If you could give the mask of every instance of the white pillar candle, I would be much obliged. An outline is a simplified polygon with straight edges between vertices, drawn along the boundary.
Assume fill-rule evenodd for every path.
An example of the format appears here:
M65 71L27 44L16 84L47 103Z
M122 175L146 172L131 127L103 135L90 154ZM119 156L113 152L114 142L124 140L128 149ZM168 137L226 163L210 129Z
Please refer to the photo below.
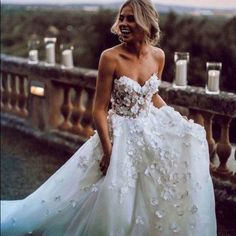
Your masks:
M187 84L187 60L179 60L177 61L176 62L176 67L175 80L175 84L178 86L186 86Z
M46 45L46 63L49 64L54 65L55 63L55 45L54 43L50 43Z
M32 63L37 63L38 61L38 50L33 49L29 51L29 62Z
M208 90L213 92L217 92L219 89L219 83L220 71L218 70L209 70L208 73Z
M73 68L73 58L72 51L71 49L67 49L63 51L62 52L62 65L67 68Z

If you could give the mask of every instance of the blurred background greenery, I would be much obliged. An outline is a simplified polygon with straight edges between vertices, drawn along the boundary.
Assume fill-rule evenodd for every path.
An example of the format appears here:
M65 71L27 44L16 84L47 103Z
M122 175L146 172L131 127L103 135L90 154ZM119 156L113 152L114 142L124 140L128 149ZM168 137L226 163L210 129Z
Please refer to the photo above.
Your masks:
M2 17L1 26L1 53L18 56L27 57L28 50L27 45L28 40L35 37L40 39L40 52L39 56L42 61L44 57L43 37L53 35L57 37L57 62L60 62L59 44L74 44L74 64L78 66L97 69L99 57L103 50L119 43L117 36L110 33L110 28L116 16L116 11L112 10L87 11L66 9L35 9L24 6L13 7L3 4L1 13ZM206 77L206 61L221 61L223 64L221 82L220 86L222 90L236 92L236 21L236 16L229 18L218 16L201 16L179 15L173 12L160 14L160 24L162 35L159 47L165 51L166 57L166 64L162 79L166 81L172 81L174 76L174 61L173 59L175 51L186 51L190 52L190 61L188 75L188 84L205 87Z

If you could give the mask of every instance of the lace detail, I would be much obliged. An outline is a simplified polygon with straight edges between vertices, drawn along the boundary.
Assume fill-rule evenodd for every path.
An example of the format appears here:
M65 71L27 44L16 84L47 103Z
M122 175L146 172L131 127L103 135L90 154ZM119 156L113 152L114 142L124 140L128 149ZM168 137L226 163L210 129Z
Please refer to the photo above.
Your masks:
M123 76L118 79L114 79L114 86L111 98L112 110L117 114L121 116L125 116L135 118L141 114L148 114L150 108L152 97L154 94L158 92L158 88L160 81L156 75L157 74L153 74L145 83L142 87L138 82L133 80L126 76Z

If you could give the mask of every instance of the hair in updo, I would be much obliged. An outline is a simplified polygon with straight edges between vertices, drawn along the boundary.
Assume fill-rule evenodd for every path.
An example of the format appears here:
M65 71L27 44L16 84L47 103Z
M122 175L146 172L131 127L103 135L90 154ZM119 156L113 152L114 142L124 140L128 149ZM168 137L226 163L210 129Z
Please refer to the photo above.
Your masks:
M159 20L159 16L154 6L150 0L126 0L120 8L120 9L117 15L115 22L111 28L111 32L115 34L120 35L119 22L119 18L122 10L125 6L129 6L133 9L135 21L144 31L146 36L145 41L150 44L155 45L159 42L160 36Z

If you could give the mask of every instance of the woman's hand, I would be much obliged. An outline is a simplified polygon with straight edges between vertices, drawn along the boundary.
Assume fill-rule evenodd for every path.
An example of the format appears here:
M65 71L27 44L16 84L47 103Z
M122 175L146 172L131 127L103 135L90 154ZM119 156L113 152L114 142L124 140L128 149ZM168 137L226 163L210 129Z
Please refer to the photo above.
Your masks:
M110 163L111 154L112 150L112 144L109 144L109 148L107 148L107 151L105 151L100 162L100 169L104 176L105 176Z
M110 155L103 155L103 156L100 162L100 169L104 176L106 175L108 167L109 167L110 161Z

